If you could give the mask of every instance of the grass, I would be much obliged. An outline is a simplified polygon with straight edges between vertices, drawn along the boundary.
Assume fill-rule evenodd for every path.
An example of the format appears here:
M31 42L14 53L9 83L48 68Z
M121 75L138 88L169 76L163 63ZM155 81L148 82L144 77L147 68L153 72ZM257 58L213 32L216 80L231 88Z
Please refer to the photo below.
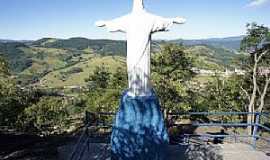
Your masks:
M31 66L24 70L21 74L32 74L41 73L47 70L52 70L63 67L65 66L65 62L62 60L60 58L61 55L68 54L66 50L60 49L45 48L37 47L33 47L29 48L22 48L23 51L32 55L32 61L33 61Z
M54 88L58 88L66 86L82 86L86 84L84 79L88 78L95 68L102 65L106 66L109 70L109 71L114 72L118 67L122 67L126 65L125 63L125 59L121 57L117 56L110 56L102 57L97 55L93 56L92 54L92 57L88 57L87 61L80 62L75 65L66 68L51 72L41 79L41 82L42 86L48 86ZM64 80L61 78L63 73L64 73L75 67L80 68L83 70L82 72L68 75Z
M42 87L59 88L66 86L72 86L77 85L81 86L85 85L84 80L89 77L92 72L94 68L103 64L108 67L110 71L114 71L118 67L125 67L126 65L125 58L118 56L110 56L102 57L94 53L93 49L89 48L82 50L73 49L57 48L53 48L43 47L42 45L38 47L37 46L23 47L19 48L30 57L31 57L32 63L29 67L24 70L20 74L29 76L30 77L36 77L40 79L40 84L35 84L39 86L41 84ZM193 46L186 49L186 51L192 58L194 62L196 68L212 70L218 70L223 71L224 67L220 61L220 60L215 57L217 54L215 50L205 46ZM197 76L192 82L201 84L203 85L213 78L206 76ZM81 68L83 71L79 73L67 74L71 69L76 68ZM56 39L48 39L45 43L53 43Z

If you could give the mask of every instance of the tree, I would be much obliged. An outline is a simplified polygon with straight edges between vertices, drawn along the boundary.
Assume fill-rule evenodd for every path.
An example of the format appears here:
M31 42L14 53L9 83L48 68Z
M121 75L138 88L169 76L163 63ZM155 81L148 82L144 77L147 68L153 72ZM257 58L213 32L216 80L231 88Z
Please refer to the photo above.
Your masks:
M92 89L103 88L103 89L108 87L111 74L108 70L104 65L104 64L101 66L96 67L93 73L93 74L90 75L88 79L85 79L85 80L88 84L88 86Z
M0 57L0 125L5 125L10 126L14 125L17 119L17 115L24 109L25 105L25 99L24 97L22 93L21 95L21 90L17 87L15 81L10 78L9 71L7 63L4 59Z
M63 99L58 97L42 97L37 103L25 108L24 112L20 115L19 122L20 127L28 131L31 130L38 132L38 133L49 134L57 128L58 128L62 129L65 125L69 116L67 108L67 105Z
M209 81L205 88L201 91L203 99L203 101L201 102L203 106L207 106L207 111L216 112L241 112L245 110L244 106L245 104L245 99L244 95L241 91L241 87L242 77L237 75L233 75L229 77L224 77L219 75L215 75L214 77L213 75L213 80ZM222 120L228 120L232 118L231 116L226 117L224 115Z
M193 65L192 64L192 60L184 51L184 47L180 45L169 44L161 47L161 51L159 53L155 53L152 57L152 79L154 87L157 93L160 100L161 106L167 111L189 111L192 107L192 102L190 102L193 93L189 89L187 83L194 75L192 69Z
M119 100L123 91L126 89L127 81L127 76L126 69L124 68L117 68L115 72L110 72L105 66L101 66L96 68L86 81L88 82L89 89L90 90L85 93L83 93L82 98L88 111L93 112L115 112L119 105Z
M128 82L126 68L119 68L121 67L117 68L115 73L112 73L111 79L109 85L112 87L110 88L120 89L118 90L123 90L127 88Z
M153 54L152 59L152 74L151 76L154 87L159 97L160 101L162 107L169 111L186 111L191 110L193 104L193 92L189 90L187 82L191 79L194 75L192 68L193 67L191 58L184 52L184 47L180 45L173 45L172 44L161 47L161 51ZM127 75L126 68L119 68L114 72L110 72L106 67L102 66L96 68L86 81L87 81L89 85L89 91L83 94L82 96L86 106L87 110L94 112L115 112L119 105L119 100L124 90L127 89Z
M250 54L246 67L247 72L246 77L246 83L243 89L249 102L248 106L247 108L248 112L262 112L265 104L265 99L269 91L270 79L270 73L269 75L270 67L270 49L269 45L270 39L270 35L269 28L263 25L259 25L255 23L250 23L252 24L247 24L247 36L242 40L241 45L241 49L246 52ZM250 124L254 121L254 117L249 115L247 120ZM249 130L250 135L252 133L251 128Z
M0 56L0 76L5 76L9 75L9 71L7 62L4 60L5 59Z
M30 89L23 89L18 85L17 84L16 80L11 77L9 72L9 68L7 63L4 59L0 57L0 125L5 125L11 127L15 127L18 119L18 117L24 110L27 107L33 103L35 103L39 97L36 93L36 90Z

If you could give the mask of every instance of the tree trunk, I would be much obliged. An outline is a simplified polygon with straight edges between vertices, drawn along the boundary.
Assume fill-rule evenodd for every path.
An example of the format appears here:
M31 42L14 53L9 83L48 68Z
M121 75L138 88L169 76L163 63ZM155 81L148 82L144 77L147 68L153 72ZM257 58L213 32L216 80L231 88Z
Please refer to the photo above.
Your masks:
M258 109L258 112L262 112L263 110L264 105L265 97L267 93L268 88L270 83L270 78L267 78L264 88L262 95L261 93L260 101L260 105Z
M253 113L254 111L254 107L256 98L257 86L257 68L258 64L257 57L257 53L255 53L254 58L255 63L253 69L253 77L252 75L253 83L253 89L248 108L248 112ZM254 115L253 114L249 114L247 117L247 123L252 124L250 123L254 123L253 122ZM251 135L252 135L252 126L250 126L246 129L248 129L248 134Z

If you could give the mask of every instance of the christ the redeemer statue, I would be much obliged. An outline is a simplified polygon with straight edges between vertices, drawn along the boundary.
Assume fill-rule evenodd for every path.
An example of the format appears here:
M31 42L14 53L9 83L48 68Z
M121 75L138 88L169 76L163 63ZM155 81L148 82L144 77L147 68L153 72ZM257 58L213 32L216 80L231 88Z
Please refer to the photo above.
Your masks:
M150 81L150 55L151 35L156 32L167 31L174 23L181 24L185 22L185 19L179 17L173 18L164 18L149 13L144 10L143 0L134 0L133 8L132 12L125 16L109 21L100 21L95 24L100 27L105 27L112 32L124 32L127 36L127 65L129 85L129 89L122 95L119 108L113 126L111 137L111 160L165 160L169 157L166 156L166 150L169 140L167 131L159 104L158 98L151 86Z
M150 82L150 55L151 35L156 32L164 31L168 31L169 29L174 23L179 24L183 24L186 19L178 17L174 18L165 18L158 16L149 13L144 9L143 0L134 0L133 9L131 13L122 17L109 21L99 21L95 24L100 27L105 27L111 32L122 32L126 33L127 37L127 65L129 86L129 90L128 95L133 96L147 96L151 94L152 88Z

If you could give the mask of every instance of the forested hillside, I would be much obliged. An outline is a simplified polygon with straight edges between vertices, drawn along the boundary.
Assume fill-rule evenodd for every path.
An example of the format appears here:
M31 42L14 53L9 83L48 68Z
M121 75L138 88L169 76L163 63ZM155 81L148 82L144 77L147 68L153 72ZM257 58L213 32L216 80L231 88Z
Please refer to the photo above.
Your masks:
M108 56L108 66L123 61L126 54L126 41L104 40L92 40L84 38L57 39L53 38L44 38L36 41L7 41L7 40L0 42L0 53L9 63L10 70L22 84L35 84L40 81L42 85L56 87L59 83L63 85L83 85L83 78L88 77L89 71L93 70L93 64L99 65L102 63L107 63L107 61L102 62L95 56ZM199 69L216 70L224 70L227 68L233 69L236 67L233 62L238 55L232 50L206 43L199 45L189 45L184 48L189 54L189 56L194 58L194 66ZM161 46L169 43L173 43L175 42L155 41L152 46L154 54L159 51ZM77 78L81 79L76 83L71 79ZM122 63L117 66L126 64ZM233 39L231 43L235 43Z
M100 54L105 55L123 55L123 57L126 53L126 42L124 41L110 40L94 40L83 38L78 38L62 39L45 38L38 40L31 43L30 45L33 46L49 48L58 48L65 49L82 50L86 50L90 48L91 49Z
M220 48L224 48L232 50L240 50L240 44L244 36L236 36L236 37L218 38L203 39L187 40L181 39L177 40L173 40L170 42L177 43L183 43L185 45L206 45Z
M118 108L120 96L127 87L127 77L125 53L126 45L124 41L101 40L90 40L83 38L59 39L45 38L36 41L20 42L12 41L0 43L0 75L0 116L0 125L7 125L21 131L45 135L69 133L77 129L82 122L85 111L96 112L115 112ZM155 41L152 46L151 67L151 81L158 96L163 110L170 112L190 112L194 111L221 112L245 112L250 109L246 106L252 104L257 111L269 111L269 81L261 74L253 73L252 68L256 67L253 60L254 57L245 50L253 43L254 34L249 34L241 43L241 50L247 54L236 54L234 50L207 44L187 45L163 41ZM267 45L255 52L261 57L263 61L257 61L258 65L265 67L269 66ZM260 91L266 90L260 94L251 102L248 94L252 95L253 88L252 77L258 77L256 84ZM267 37L270 33L265 28L253 24L251 31L255 30L255 33L260 33L259 37L263 36ZM221 121L232 121L231 117L224 116ZM111 123L112 119L101 117L102 120ZM239 117L238 120L247 121L247 117ZM233 71L236 68L240 70L239 74ZM260 67L255 69L259 71ZM232 71L227 73L228 69Z

